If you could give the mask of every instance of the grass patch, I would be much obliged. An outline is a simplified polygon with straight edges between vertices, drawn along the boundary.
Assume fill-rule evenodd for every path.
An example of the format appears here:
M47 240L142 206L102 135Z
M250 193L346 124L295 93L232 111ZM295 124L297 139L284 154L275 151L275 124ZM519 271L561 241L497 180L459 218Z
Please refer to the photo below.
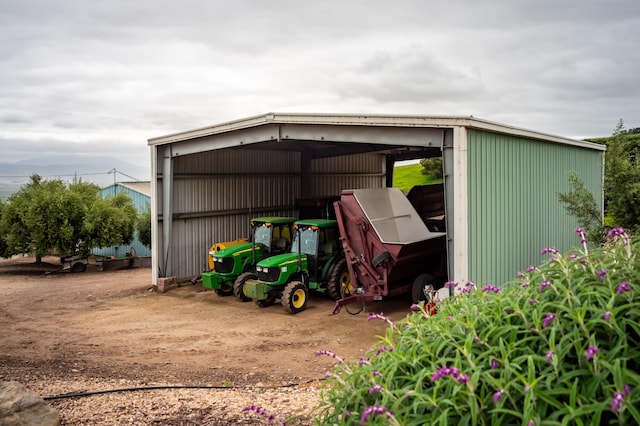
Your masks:
M420 185L425 185L442 183L442 179L437 179L435 180L421 173L422 169L421 164L412 164L394 167L393 176L393 186L400 189L403 193L407 194L413 186Z

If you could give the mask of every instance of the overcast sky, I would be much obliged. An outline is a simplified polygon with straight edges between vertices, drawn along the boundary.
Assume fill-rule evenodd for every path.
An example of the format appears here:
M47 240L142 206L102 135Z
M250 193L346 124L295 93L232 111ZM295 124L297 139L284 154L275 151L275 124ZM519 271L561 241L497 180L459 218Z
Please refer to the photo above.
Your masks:
M387 1L371 0L312 1L124 0L0 0L0 163L71 153L112 156L145 166L149 164L148 138L272 112L295 112L468 115L548 133L577 138L610 135L619 119L623 119L627 128L640 127L640 0L443 0Z

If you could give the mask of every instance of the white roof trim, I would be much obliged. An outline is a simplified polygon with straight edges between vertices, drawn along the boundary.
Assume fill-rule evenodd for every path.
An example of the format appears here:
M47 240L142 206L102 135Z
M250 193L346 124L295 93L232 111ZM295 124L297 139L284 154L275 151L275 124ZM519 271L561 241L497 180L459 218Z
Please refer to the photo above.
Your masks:
M162 145L244 129L269 124L312 124L366 126L405 127L447 128L462 127L512 135L605 151L606 147L600 144L525 129L477 118L470 116L442 116L351 114L318 114L296 113L268 113L266 114L237 120L202 128L152 138L148 139L148 145Z

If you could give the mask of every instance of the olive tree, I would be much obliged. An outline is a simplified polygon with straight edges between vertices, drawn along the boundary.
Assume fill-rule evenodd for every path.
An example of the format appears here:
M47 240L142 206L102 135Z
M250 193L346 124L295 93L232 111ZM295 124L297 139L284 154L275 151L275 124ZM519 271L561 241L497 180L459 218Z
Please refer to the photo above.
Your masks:
M33 175L30 181L8 199L2 210L0 221L0 237L3 242L0 246L3 257L24 253L33 253L38 263L42 256L53 253L60 255L70 255L75 254L86 256L95 247L103 247L130 243L133 237L136 215L136 210L129 197L123 194L104 199L100 197L98 185L81 181L67 184L58 179L44 181L39 175Z

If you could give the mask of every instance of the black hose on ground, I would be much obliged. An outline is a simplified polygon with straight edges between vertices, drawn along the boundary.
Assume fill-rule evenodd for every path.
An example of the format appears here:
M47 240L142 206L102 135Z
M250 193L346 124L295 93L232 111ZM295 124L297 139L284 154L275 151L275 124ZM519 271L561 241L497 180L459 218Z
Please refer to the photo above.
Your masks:
M42 397L43 400L52 400L70 398L77 398L112 393L143 391L156 390L179 389L216 389L223 390L246 389L275 389L293 387L317 381L312 379L305 382L274 386L236 386L214 385L170 385L150 386L110 389L106 390L90 391L75 392L51 396ZM318 379L321 381L325 379Z

